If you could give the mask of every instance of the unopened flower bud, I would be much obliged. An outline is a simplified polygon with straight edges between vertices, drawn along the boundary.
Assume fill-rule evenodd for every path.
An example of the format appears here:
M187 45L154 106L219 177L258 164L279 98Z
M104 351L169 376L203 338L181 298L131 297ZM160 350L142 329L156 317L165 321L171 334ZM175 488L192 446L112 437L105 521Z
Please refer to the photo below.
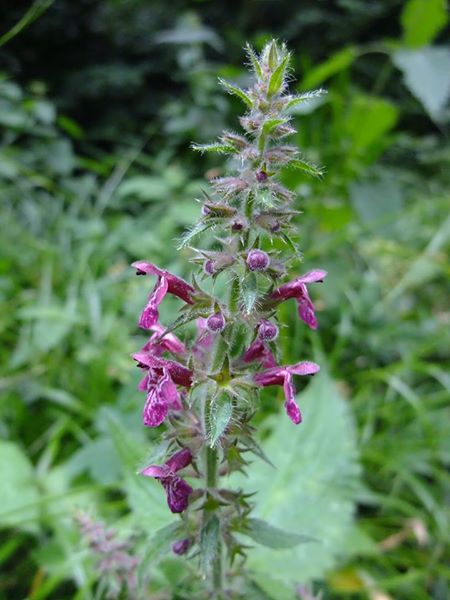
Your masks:
M179 540L173 543L172 547L172 551L177 555L182 555L186 553L189 548L191 544L191 539L189 538L184 538L186 539Z
M204 262L203 267L204 272L208 275L212 275L214 274L216 270L214 261L210 259L209 259Z
M259 183L264 182L267 180L268 176L266 172L261 170L261 171L256 172L256 178Z
M234 231L241 231L246 228L247 228L247 223L244 217L238 216L232 221L231 228Z
M223 314L220 312L211 315L207 318L206 322L206 326L209 331L214 332L220 332L224 330L226 323Z
M250 251L247 256L246 262L248 267L251 271L263 271L267 269L270 263L270 259L269 255L265 252L261 250L256 249Z
M278 327L274 324L267 320L263 320L260 324L258 330L258 337L262 340L267 341L271 341L275 339L278 335Z
M201 208L201 212L203 216L204 216L208 215L211 211L211 209L207 206L204 203Z

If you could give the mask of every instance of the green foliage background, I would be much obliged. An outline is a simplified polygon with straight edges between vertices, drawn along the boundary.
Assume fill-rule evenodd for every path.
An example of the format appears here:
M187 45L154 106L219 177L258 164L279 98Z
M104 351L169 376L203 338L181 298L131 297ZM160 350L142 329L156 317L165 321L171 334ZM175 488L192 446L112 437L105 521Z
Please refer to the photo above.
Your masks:
M0 599L74 599L98 597L93 559L85 549L72 519L78 507L116 527L122 535L137 531L136 551L144 557L142 570L151 577L144 598L199 598L194 564L170 557L166 526L173 522L159 487L134 475L154 450L157 433L143 430L140 421L141 402L129 354L144 340L135 323L146 293L127 268L130 261L143 257L187 277L189 250L176 253L174 240L197 218L199 207L193 200L206 185L207 171L224 168L219 161L199 157L189 150L190 141L207 142L225 126L236 128L240 106L217 87L218 75L246 86L242 47L247 40L258 48L273 35L285 40L295 55L292 89L328 88L328 95L299 111L297 143L310 160L326 165L326 177L318 183L290 171L284 178L299 193L298 229L307 269L317 265L330 272L315 296L320 313L320 331L310 335L295 317L294 306L282 305L279 316L288 325L280 335L285 362L316 357L326 372L298 397L306 418L301 428L293 428L279 410L281 397L265 392L258 421L261 443L278 470L255 461L250 480L241 483L257 493L258 515L277 526L320 540L285 551L254 545L244 598L295 599L297 583L313 582L326 598L445 600L448 596L450 453L448 350L449 346L448 275L450 152L449 142L450 53L447 6L442 0L353 0L225 3L214 1L111 0L36 2L21 26L13 30L30 6L16 1L3 11L0 35L0 331L2 336L0 390ZM175 303L163 307L162 323L173 321Z

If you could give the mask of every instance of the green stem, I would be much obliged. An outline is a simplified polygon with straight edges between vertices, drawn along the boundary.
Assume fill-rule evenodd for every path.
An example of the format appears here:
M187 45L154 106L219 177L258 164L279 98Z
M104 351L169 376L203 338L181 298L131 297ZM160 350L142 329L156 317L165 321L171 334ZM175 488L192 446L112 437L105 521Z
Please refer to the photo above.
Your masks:
M209 489L213 489L217 487L218 479L218 455L217 450L208 446L206 449L206 487ZM222 597L221 594L223 588L222 583L222 545L219 537L217 545L217 552L212 565L212 585L214 593L214 597L218 599Z

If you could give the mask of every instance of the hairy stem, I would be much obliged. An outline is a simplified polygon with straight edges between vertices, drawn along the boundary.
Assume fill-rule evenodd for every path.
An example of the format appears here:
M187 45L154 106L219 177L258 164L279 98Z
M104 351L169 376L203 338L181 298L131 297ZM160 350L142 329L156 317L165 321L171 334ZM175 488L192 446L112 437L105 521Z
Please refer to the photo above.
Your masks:
M206 472L205 476L207 489L210 490L217 488L218 478L218 454L217 450L208 446L206 449ZM212 586L214 593L214 597L218 599L221 597L222 585L222 544L219 536L217 543L217 548L216 555L213 561L212 568Z

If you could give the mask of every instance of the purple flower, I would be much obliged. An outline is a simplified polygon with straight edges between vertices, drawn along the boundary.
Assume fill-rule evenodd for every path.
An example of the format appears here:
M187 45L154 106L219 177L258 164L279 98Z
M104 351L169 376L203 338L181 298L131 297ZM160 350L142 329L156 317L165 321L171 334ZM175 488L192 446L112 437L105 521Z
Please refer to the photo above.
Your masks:
M191 538L184 538L173 543L172 547L172 551L177 555L182 555L186 553L190 546L191 546L192 542Z
M143 421L145 426L154 427L159 426L165 419L168 413L169 409L178 410L182 410L182 402L176 384L186 387L190 387L192 383L192 374L191 370L177 362L152 355L147 352L140 352L133 355L134 360L138 361L138 366L148 371L139 384L138 389L147 393L147 396L143 411Z
M274 356L269 348L265 342L261 338L256 338L243 355L242 360L246 363L250 363L258 360L264 369L269 369L276 366L276 361Z
M190 464L193 458L190 450L185 448L172 455L162 466L156 465L150 465L141 471L141 475L152 477L160 481L166 491L168 506L173 513L181 513L187 508L189 496L194 491L189 484L176 474L176 473Z
M154 324L157 323L159 317L158 308L167 293L171 293L189 304L193 304L192 294L195 292L194 288L184 280L164 270L160 269L154 265L143 261L135 261L131 266L136 269L136 275L156 275L158 278L155 286L149 297L148 302L141 315L139 321L139 326L144 329L151 329Z
M161 356L164 351L167 351L173 354L178 354L182 355L186 353L186 347L176 335L171 332L165 334L166 330L160 323L156 323L150 328L155 332L141 350L141 352L147 352L155 356Z
M207 330L213 333L220 332L224 329L226 324L224 316L220 311L209 316L206 320L206 326Z
M316 363L308 361L303 361L293 365L270 368L264 371L255 374L253 377L255 383L260 386L282 385L284 389L285 399L285 408L289 417L294 424L299 424L302 420L301 412L295 401L295 395L296 391L292 379L292 375L312 375L318 372L321 368Z
M263 271L267 269L270 263L270 259L269 255L265 252L259 249L255 249L250 251L247 256L246 262L248 267L251 271Z
M317 329L317 320L315 314L315 308L309 296L306 284L317 282L322 282L327 274L326 271L317 269L310 271L303 275L281 286L270 294L270 299L278 303L286 300L290 298L295 298L297 302L299 317L312 329Z
M262 340L271 341L275 339L278 335L278 327L272 323L268 320L265 319L260 322L258 329L258 338Z

